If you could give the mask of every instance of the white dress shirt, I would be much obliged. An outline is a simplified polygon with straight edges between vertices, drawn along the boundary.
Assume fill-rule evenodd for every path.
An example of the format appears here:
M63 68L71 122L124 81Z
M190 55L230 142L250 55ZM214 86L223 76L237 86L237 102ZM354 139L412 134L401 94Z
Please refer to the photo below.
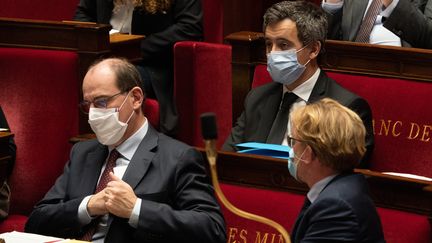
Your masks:
M388 18L393 11L397 4L398 4L399 0L393 0L391 4L388 7L381 11L379 15L378 15L371 33L369 43L372 44L384 45L397 46L401 46L401 40L399 37L383 26L382 17ZM330 13L334 13L340 10L343 6L344 1L343 0L337 3L330 3L323 1L322 6L323 9ZM363 17L365 16L370 5L373 0L369 0L366 10ZM360 0L353 0L358 1Z
M119 32L122 33L131 34L131 27L133 14L134 6L132 2L133 1L126 1L126 3L117 7L114 8L110 21L110 23L113 29L110 31L110 35L111 34Z
M312 186L307 194L307 197L312 204L317 198L321 192L325 187L333 178L337 176L337 174L336 174L334 175L333 175L326 177L323 179L319 181Z
M299 97L293 104L290 108L289 115L295 109L302 106L305 106L307 102L318 79L321 70L318 68L314 74L307 80L303 83L296 87L292 92L298 96ZM282 145L288 145L287 140L287 135L291 135L291 129L290 116L288 120L287 129L284 138L282 142ZM285 87L287 86L283 86L283 95L287 92L291 92Z
M140 143L147 133L148 129L148 123L147 118L141 128L137 130L134 134L117 147L116 148L120 155L116 161L116 165L113 169L114 173L118 178L122 178L125 173L131 159L135 153ZM92 242L96 243L100 243L104 242L105 235L107 234L109 226L111 222L112 218L110 218L108 214L101 217L101 220L95 233L93 236ZM87 205L91 195L84 198L80 204L78 210L78 217L81 224L84 225L89 224L91 220L95 218L90 216L87 210ZM137 228L142 200L138 198L135 204L131 215L128 222L132 227ZM99 178L100 180L101 175L105 168L108 158L107 158L100 172ZM109 146L109 153L114 147Z

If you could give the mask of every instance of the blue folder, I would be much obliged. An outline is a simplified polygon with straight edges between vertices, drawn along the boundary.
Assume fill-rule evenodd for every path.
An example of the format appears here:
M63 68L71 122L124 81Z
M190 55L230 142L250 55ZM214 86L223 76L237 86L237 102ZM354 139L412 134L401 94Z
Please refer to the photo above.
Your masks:
M237 151L240 153L252 154L257 155L268 156L276 158L284 159L288 159L289 155L289 152L291 148L289 146L273 144L260 143L256 142L249 142L245 143L241 143L236 145L236 146L239 150Z

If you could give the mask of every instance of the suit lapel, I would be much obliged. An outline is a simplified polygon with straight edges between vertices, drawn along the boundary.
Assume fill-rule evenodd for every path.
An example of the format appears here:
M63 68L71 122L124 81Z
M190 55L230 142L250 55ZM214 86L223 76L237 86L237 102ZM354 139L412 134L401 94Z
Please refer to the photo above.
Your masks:
M369 0L352 0L350 1L345 1L343 8L342 26L343 34L343 40L354 41L365 13Z
M141 142L131 160L123 177L123 180L126 182L134 189L142 179L146 173L150 165L152 160L155 155L154 148L156 148L158 144L158 139L159 137L157 132L149 125L149 128L144 138Z
M317 81L313 89L308 101L309 102L311 103L321 99L327 96L327 88L329 80L329 79L325 73L325 72L321 70Z
M278 112L279 108L282 98L282 94L283 86L275 83L266 99L262 109L256 109L262 111L261 116L259 120L258 128L256 132L256 137L255 141L266 142L268 136L273 123Z
M92 152L87 155L85 167L81 181L81 185L80 190L83 191L84 195L89 195L94 193L96 188L97 182L99 177L94 175L99 175L102 167L108 155L108 147L98 144L97 148Z

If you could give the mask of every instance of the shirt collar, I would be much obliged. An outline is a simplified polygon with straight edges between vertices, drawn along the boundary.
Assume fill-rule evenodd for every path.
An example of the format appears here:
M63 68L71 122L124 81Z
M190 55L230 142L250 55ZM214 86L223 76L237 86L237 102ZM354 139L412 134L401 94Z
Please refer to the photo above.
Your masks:
M317 69L313 75L307 80L295 88L292 92L295 94L304 101L306 102L308 101L314 87L319 77L320 71L321 71L320 68L317 68ZM283 87L283 94L287 93L285 92L291 92L286 88L285 84Z
M116 148L119 153L120 153L122 157L130 161L132 157L137 149L140 143L145 136L148 130L149 124L148 126L148 121L149 120L145 119L144 123L135 133ZM109 147L109 151L111 152L111 150L115 148L113 147Z
M318 197L321 192L324 188L333 178L337 176L337 174L329 176L328 176L314 184L307 194L307 196L311 203L313 203Z

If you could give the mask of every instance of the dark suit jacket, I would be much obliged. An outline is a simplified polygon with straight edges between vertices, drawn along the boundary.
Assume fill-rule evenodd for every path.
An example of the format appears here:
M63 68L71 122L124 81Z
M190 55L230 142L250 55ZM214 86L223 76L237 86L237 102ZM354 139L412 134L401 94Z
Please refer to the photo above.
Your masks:
M380 220L373 202L369 196L369 191L367 183L363 175L353 174L343 174L334 178L323 190L315 201L303 212L299 216L296 221L291 237L293 243L302 242L354 242L358 243L362 242L373 243L385 242L383 234Z
M432 48L432 43L431 39L432 33L432 21L427 19L423 13L427 0L399 0L398 4L388 19L384 21L384 27L393 32L393 33L401 38L403 46L423 48ZM348 41L354 41L358 32L369 1L370 0L344 0L344 4L343 9L334 14L329 14L329 28L328 35L329 39L343 40ZM408 20L410 21L400 21L401 19Z
M150 126L148 132L141 142L122 179L131 185L136 195L142 200L138 229L131 227L128 223L128 219L124 219L111 215L113 219L104 242L218 242L222 243L226 241L224 220L205 171L201 155L195 149L157 132ZM79 224L77 214L79 205L85 196L93 194L103 164L108 154L107 148L94 140L74 144L69 161L66 166L64 172L45 196L35 207L29 218L25 228L26 232L31 232L68 238L74 238L84 234L83 226Z
M229 136L221 149L228 151L237 151L235 144L246 142L266 142L268 136L272 125L277 113L282 98L283 86L280 84L272 82L251 90L247 96L245 101L244 110L238 119ZM372 123L372 113L367 101L353 93L343 88L327 76L322 70L312 92L308 102L312 102L326 97L334 99L357 113L363 121L367 131L366 142L367 151L361 163L360 167L366 167L374 146L373 130Z
M392 13L389 17L384 23L384 27L391 31L398 36L403 40L410 44L410 46L418 48L432 48L432 16L427 16L427 14L431 15L430 10L432 7L432 0L428 0L427 6L425 1L415 4L408 0L399 0L398 4ZM425 14L422 13L420 9L426 7Z
M9 176L11 175L14 165L16 156L16 146L13 138L11 137L9 140L9 144L8 151L9 149L9 154L11 157L10 163L9 164L8 162L6 175ZM10 130L10 128L2 109L0 105L0 128L6 128Z
M147 82L150 82L160 106L160 131L172 136L176 136L176 129L178 117L173 97L173 91L174 87L173 82L173 47L176 42L186 40L201 40L203 31L202 24L203 15L200 0L173 0L172 7L165 13L149 14L145 12L140 8L134 10L133 14L131 30L133 34L146 35L145 39L141 43L142 64L138 64L146 70L148 78ZM109 24L112 14L113 6L113 0L80 0L75 15L74 20ZM149 91L148 94L153 93Z

